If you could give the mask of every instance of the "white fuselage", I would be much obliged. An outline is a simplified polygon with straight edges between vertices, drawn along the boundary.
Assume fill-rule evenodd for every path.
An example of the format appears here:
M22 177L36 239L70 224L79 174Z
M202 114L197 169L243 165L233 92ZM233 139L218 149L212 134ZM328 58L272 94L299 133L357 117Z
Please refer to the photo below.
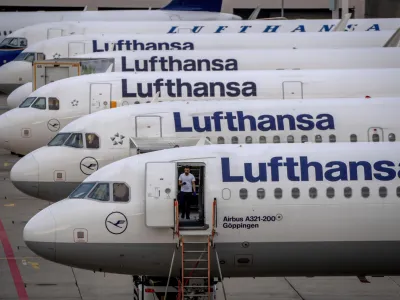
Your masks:
M36 90L17 108L11 110L0 116L0 143L6 149L19 154L26 154L33 150L45 145L56 135L59 130L72 121L82 116L112 107L143 103L153 101L195 100L282 99L348 98L353 97L396 97L400 95L400 86L397 81L400 76L400 68L383 69L309 70L257 71L224 72L220 73L197 72L193 73L185 72L161 72L143 73L121 72L85 75L60 80L46 85ZM59 104L50 109L48 104L50 100L55 101Z
M397 112L400 108L399 98L372 99L346 99L280 100L259 101L255 100L239 101L220 101L167 102L123 107L99 112L79 118L66 126L59 133L48 145L34 151L17 162L11 171L11 180L16 187L23 192L34 197L52 201L57 201L66 197L89 175L108 164L141 152L160 150L168 147L193 145L202 138L206 138L213 144L290 143L302 143L306 142L323 143L348 142L394 142L400 135ZM89 143L87 136L93 134L97 136L97 145ZM70 142L79 134L82 143L76 145ZM359 121L354 123L355 115Z
M70 198L51 205L34 216L24 228L24 241L31 250L46 259L66 265L95 271L163 276L168 276L171 258L180 236L186 241L201 241L210 236L216 246L211 255L211 276L217 276L218 270L214 250L218 253L222 274L227 277L370 275L399 275L400 271L397 261L400 248L400 216L399 143L359 143L311 144L219 145L172 149L139 155L118 161L99 170L90 176L71 194ZM197 210L204 210L204 219L190 221L192 225L175 218L174 201L178 196L178 167L187 165L199 169ZM182 255L179 247L170 274L175 277L180 274ZM242 265L239 257L249 258ZM173 234L177 226L181 227L178 234Z
M215 49L187 51L159 51L145 51L133 52L129 51L107 52L99 52L73 56L80 60L85 59L114 58L114 72L153 72L158 71L162 72L185 71L189 72L206 71L220 72L225 71L260 70L305 69L340 69L363 68L400 68L400 48L394 47L374 48L349 48L327 49L245 49L220 51ZM16 87L32 81L32 63L27 61L17 61L0 67L0 91L8 92ZM16 98L16 95L10 96L7 103L10 108L16 108L32 91L32 87L24 87L25 93Z

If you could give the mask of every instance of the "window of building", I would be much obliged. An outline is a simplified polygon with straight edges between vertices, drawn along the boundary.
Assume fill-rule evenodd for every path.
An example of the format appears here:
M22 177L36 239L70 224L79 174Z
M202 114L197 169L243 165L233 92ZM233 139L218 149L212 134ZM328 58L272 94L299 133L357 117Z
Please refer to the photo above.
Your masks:
M243 200L247 199L248 195L248 193L247 189L243 188L239 190L239 195L242 200Z
M293 135L289 135L287 138L287 143L294 143L294 139Z
M357 135L355 134L351 134L350 137L350 142L357 142Z
M313 187L309 189L309 197L313 199L315 199L317 196L317 189Z
M322 141L322 136L320 135L316 135L315 138L315 142L317 143L321 143Z
M372 141L375 142L379 142L380 140L380 138L378 134L374 133L372 136Z
M97 200L102 201L108 201L110 200L109 189L109 183L98 183L96 186L89 195L88 198Z
M278 136L274 136L273 139L273 143L280 143L280 137Z
M283 195L282 189L280 188L275 188L274 193L275 198L277 199L281 199Z
M89 182L91 183L83 183L76 188L70 195L69 198L85 198L86 196L94 186L97 183L93 182Z
M335 143L336 141L336 136L334 134L330 134L332 135L329 135L329 142L331 143Z
M296 199L300 197L300 192L299 188L292 188L292 192L291 190L292 196L295 200Z
M379 190L379 196L382 198L386 198L387 196L387 188L385 187L380 187Z
M326 196L331 199L332 197L333 199L335 195L335 191L334 188L330 187L328 187L326 191Z
M344 190L344 197L348 198L352 197L352 189L349 187L345 187Z
M267 143L267 138L264 136L260 136L259 138L259 142L260 144Z
M49 97L48 101L49 106L49 110L59 110L59 100L57 98L53 97Z
M83 148L83 138L81 133L73 133L68 139L65 143L65 146L77 148Z
M370 191L368 187L363 187L361 190L361 194L363 198L368 198L370 194Z
M48 144L48 146L62 146L64 143L68 138L71 134L72 133L58 133Z
M392 142L396 141L396 137L394 133L390 133L388 136L388 140L391 142Z
M301 138L301 142L303 143L308 142L308 136L306 135L302 135Z
M224 137L218 137L217 142L219 144L224 144L225 142Z
M98 149L99 147L99 138L96 134L92 133L86 133L86 147L90 149Z
M257 188L257 195L258 199L264 199L265 197L265 190L263 188L259 188L258 190Z
M238 144L239 140L238 142L238 137L234 136L231 138L231 143L234 144Z
M35 102L32 104L31 108L39 109L41 110L45 110L46 108L46 98L44 97L40 97L38 98L37 98Z
M114 183L113 186L113 201L118 202L128 202L130 199L129 187L124 183Z
M247 136L245 139L245 143L247 144L251 144L252 142L252 137L251 136Z

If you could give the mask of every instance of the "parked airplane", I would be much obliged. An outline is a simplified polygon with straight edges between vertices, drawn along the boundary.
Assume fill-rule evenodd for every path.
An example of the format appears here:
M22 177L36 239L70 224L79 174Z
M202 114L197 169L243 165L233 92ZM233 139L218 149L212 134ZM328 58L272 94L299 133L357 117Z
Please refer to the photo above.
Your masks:
M95 52L121 51L124 50L133 51L142 50L187 50L212 49L285 48L326 48L349 47L380 47L385 45L389 38L396 34L396 31L389 30L378 32L332 32L328 35L321 32L298 34L285 33L277 35L251 34L239 35L235 34L219 35L168 34L149 35L145 34L103 34L66 36L45 40L28 47L15 59L19 61L24 60L60 58L63 57L69 57L80 54ZM7 57L0 60L3 63L10 61Z
M11 180L18 189L28 195L50 201L57 201L66 197L89 175L108 164L123 158L145 152L159 150L171 147L192 145L204 137L212 144L265 143L296 143L313 142L317 143L354 142L377 142L384 141L395 142L400 135L400 128L398 124L399 98L355 99L272 100L266 101L251 100L243 101L208 101L168 102L122 107L85 116L78 119L67 125L45 146L36 150L19 160L11 170ZM32 140L15 137L21 141L21 146L27 146ZM353 121L356 112L358 122Z
M215 50L173 51L150 52L146 51L132 52L133 51L102 52L91 53L74 56L78 59L91 58L115 58L114 71L119 72L151 72L160 71L164 72L179 71L195 72L200 71L218 71L262 70L303 69L320 69L383 68L400 68L400 48L385 47L383 48L355 48L323 49L251 49L227 50L223 51ZM7 65L0 69L0 91L7 93L22 85L32 81L32 67L30 62L20 62L11 67ZM32 91L32 85L22 88L27 92L19 98L10 97L8 102L9 108L16 108Z
M65 125L82 116L113 107L156 101L194 100L283 99L342 98L355 97L400 97L400 86L397 81L400 76L400 69L391 69L298 70L264 71L249 71L214 73L211 77L208 72L173 72L135 73L121 72L85 75L60 80L46 85L34 91L20 106L5 113L0 116L0 145L17 154L23 155L48 143Z
M178 277L184 282L195 276L204 276L209 286L211 277L320 276L361 276L399 275L400 228L400 200L399 159L400 143L361 143L311 144L306 143L294 145L281 144L261 145L212 145L197 147L168 149L127 158L104 167L87 178L67 199L48 206L33 217L24 228L23 237L28 248L41 257L54 262L93 271L166 277ZM178 197L178 176L187 164L196 176L196 204L189 220L180 220L174 199ZM199 263L205 255L210 258L207 263ZM196 270L193 276L189 274L192 268Z

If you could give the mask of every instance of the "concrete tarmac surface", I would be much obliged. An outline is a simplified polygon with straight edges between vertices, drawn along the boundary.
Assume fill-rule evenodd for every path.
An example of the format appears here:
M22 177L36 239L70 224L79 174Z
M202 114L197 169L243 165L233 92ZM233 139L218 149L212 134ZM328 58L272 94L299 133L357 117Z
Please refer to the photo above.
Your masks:
M4 150L0 150L0 300L25 300L29 299L42 300L72 300L76 299L91 300L133 300L133 285L131 276L99 273L59 265L45 260L32 253L25 245L22 238L23 229L28 220L35 214L51 203L27 196L17 190L10 181L9 174L13 165L19 158ZM393 300L400 300L400 277L387 277L367 278L371 283L362 283L355 277L318 277L312 278L288 277L286 278L245 278L225 279L224 283L228 300ZM217 294L217 300L224 300L221 287L219 283ZM6 106L5 96L0 94L0 107ZM6 110L0 110L0 114Z

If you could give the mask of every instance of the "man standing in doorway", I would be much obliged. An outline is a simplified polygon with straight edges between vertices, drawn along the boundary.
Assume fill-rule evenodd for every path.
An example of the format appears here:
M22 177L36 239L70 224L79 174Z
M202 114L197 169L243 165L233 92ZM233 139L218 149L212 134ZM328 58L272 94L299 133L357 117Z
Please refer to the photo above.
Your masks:
M195 183L195 179L194 175L190 173L190 168L189 166L185 166L184 171L179 177L179 179L178 183L181 188L180 203L181 203L180 208L181 206L180 212L181 210L181 218L184 218L186 214L186 219L190 219L190 207L192 196L192 195L196 195Z

